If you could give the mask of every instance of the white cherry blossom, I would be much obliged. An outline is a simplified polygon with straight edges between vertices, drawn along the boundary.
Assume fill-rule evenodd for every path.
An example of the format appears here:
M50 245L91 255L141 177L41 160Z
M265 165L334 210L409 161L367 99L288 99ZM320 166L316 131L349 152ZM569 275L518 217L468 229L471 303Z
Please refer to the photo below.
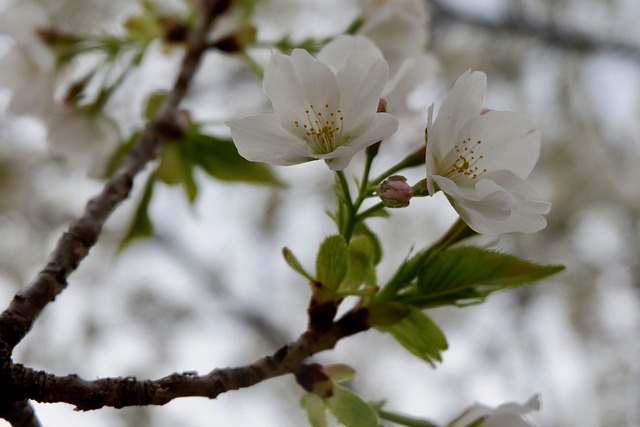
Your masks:
M471 425L482 427L536 427L532 423L525 418L526 413L540 410L540 396L536 394L523 404L509 402L494 408L481 404L476 404L468 409L451 423L447 427L463 427ZM478 423L481 419L483 421Z
M390 66L392 74L396 73L403 65L407 59L416 57L424 53L428 37L428 16L424 0L360 0L360 6L364 22L358 33L369 38L379 47Z
M275 52L266 67L263 88L273 104L273 112L251 115L226 121L240 154L249 160L281 165L292 165L316 159L324 159L332 170L341 170L346 167L355 153L391 135L397 130L398 120L386 113L377 113L379 98L388 78L388 65L382 57L366 50L341 55L330 42L315 60L306 50L295 49L290 56ZM322 57L341 60L324 62Z
M429 109L426 164L427 172L427 189L431 196L440 189L444 192L462 219L475 231L485 234L496 234L508 232L535 232L547 226L543 215L549 212L550 204L542 200L534 188L525 180L531 172L539 157L540 137L533 121L519 113L487 110L482 108L486 87L486 77L484 73L467 71L457 81L442 103L436 119L432 121L433 105Z

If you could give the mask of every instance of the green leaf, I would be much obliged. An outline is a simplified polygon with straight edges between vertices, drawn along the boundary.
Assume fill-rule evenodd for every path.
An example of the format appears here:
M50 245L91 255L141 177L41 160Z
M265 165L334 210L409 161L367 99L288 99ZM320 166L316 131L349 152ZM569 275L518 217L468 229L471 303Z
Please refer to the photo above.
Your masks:
M353 368L345 364L330 364L323 367L323 372L328 375L331 380L335 383L343 382L350 379L355 376L356 372Z
M350 390L344 387L334 384L333 390L333 394L330 398L326 399L326 404L338 421L346 427L378 427L378 419L377 414L374 408Z
M180 145L182 143L174 142L167 142L165 145L160 154L160 162L157 171L157 178L168 185L176 185L182 182L184 175L184 171L183 158Z
M448 299L450 304L466 299L482 299L494 292L534 282L562 271L565 267L556 265L540 265L511 255L476 247L460 247L441 252L435 255L420 273L418 279L416 297L420 297L421 306L426 306L430 300L437 300Z
M348 258L348 252L347 245L342 236L334 235L326 238L321 245L316 260L316 266L317 280L330 290L335 291L347 274Z
M441 352L447 349L448 345L445 336L439 327L425 314L418 309L411 307L408 315L398 322L389 327L383 328L379 328L383 331L391 333L394 338L404 347L409 351L427 362L433 367L435 367L435 361L442 362Z
M190 202L194 202L198 191L197 184L193 176L193 171L195 164L192 159L185 155L185 140L178 142L169 142L165 145L160 157L160 163L157 170L157 177L168 185L182 185L185 192Z
M398 302L378 299L374 299L365 305L369 311L368 320L368 324L373 327L389 327L399 322L409 314L410 310L410 306Z
M368 237L371 241L373 245L373 264L378 265L382 258L382 247L380 242L376 234L371 231L371 229L361 222L359 222L354 229L354 236L360 235L364 235Z
M374 285L376 280L375 277L375 271L373 263L374 255L374 246L371 238L365 235L358 235L351 239L348 246L348 267L346 276L339 287L339 291L346 293L358 289L362 283L369 285Z
M140 134L139 132L134 132L128 140L122 142L114 151L107 162L103 178L107 179L110 178L117 169L125 156L133 147L137 141Z
M307 417L311 426L314 427L328 427L328 422L326 412L326 407L325 403L323 399L317 395L312 393L304 393L302 400L302 404L305 408L307 413Z
M430 248L417 253L417 254L412 257L407 258L398 268L392 277L382 289L379 295L382 298L391 299L401 290L413 284L413 282L418 275L425 264L432 256L433 250Z
M311 281L315 280L302 266L297 258L290 249L284 247L282 250L283 256L288 265L295 271L299 273L303 276Z
M127 32L128 37L133 40L142 44L146 44L157 38L161 38L163 35L163 31L157 20L155 17L144 15L134 15L127 19L124 25Z
M151 121L155 118L158 111L160 107L166 98L168 94L166 91L160 90L154 92L150 94L146 100L143 116L147 121Z
M153 225L148 215L148 209L153 193L153 187L155 183L155 173L149 176L146 184L143 195L137 208L127 233L119 245L118 251L122 250L132 242L133 240L150 236L153 232Z
M271 168L267 164L251 162L240 156L235 146L231 140L217 138L191 131L186 134L184 141L185 156L200 167L208 174L217 179L225 181L244 182L269 185L283 187L282 183L273 173Z

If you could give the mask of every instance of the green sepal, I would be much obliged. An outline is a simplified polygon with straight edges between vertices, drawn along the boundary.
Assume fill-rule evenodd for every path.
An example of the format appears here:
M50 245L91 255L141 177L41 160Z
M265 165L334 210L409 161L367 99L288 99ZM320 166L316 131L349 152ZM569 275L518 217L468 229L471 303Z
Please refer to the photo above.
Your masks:
M442 362L441 352L448 348L448 344L444 335L440 328L425 314L418 309L411 307L408 315L398 322L391 326L379 329L390 334L404 347L409 351L434 367L436 362Z
M373 262L374 258L374 246L371 238L366 235L359 235L352 238L348 246L348 266L346 275L338 288L339 292L347 293L357 290L361 284L374 285L376 280L375 270Z
M148 208L152 198L155 181L155 174L151 174L146 183L142 197L131 222L127 233L120 243L117 251L121 251L134 240L151 236L153 233L153 225L148 214Z
M326 238L322 243L318 252L316 260L316 277L318 281L328 289L332 291L337 291L338 287L345 277L347 273L348 265L348 250L347 245L343 237L338 235L334 235Z
M376 410L352 391L339 385L334 384L332 396L325 400L327 406L339 422L346 427L378 427L378 418Z
M302 265L292 251L285 246L282 250L283 257L287 263L292 269L311 281L315 280L302 266Z

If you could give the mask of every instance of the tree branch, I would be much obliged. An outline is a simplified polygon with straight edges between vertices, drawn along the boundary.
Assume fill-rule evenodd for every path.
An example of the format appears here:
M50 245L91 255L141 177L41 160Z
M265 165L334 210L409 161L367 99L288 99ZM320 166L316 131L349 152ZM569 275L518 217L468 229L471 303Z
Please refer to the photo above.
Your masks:
M229 4L229 0L200 0L201 10L198 23L189 36L181 67L172 89L159 110L157 118L146 127L133 148L125 157L119 167L97 196L89 200L81 217L72 223L59 239L46 264L29 286L16 294L6 310L0 316L0 416L19 425L38 425L35 415L31 424L22 423L28 410L33 413L32 408L16 393L12 373L12 353L14 348L26 335L46 305L66 288L68 276L77 269L99 237L106 221L117 206L129 196L135 176L150 162L167 139L180 137L182 132L175 119L177 110L188 89L202 57L207 48L209 30L214 20Z
M13 427L40 427L41 425L30 402L27 399L10 402L6 407L2 407L0 410L1 417L7 420Z
M295 341L281 348L271 355L243 367L216 369L202 376L194 372L175 373L156 380L138 380L132 377L109 378L87 381L75 375L61 377L28 368L20 364L14 365L12 372L17 394L21 397L43 402L64 402L75 405L77 410L95 410L106 406L118 408L143 405L163 405L176 398L198 396L213 399L224 392L252 386L268 379L295 372L305 359L319 352L333 348L340 339L369 329L367 321L368 311L364 308L355 308L325 330L321 331L311 327Z
M81 217L70 225L69 229L60 237L47 263L28 287L17 293L7 309L0 316L0 345L10 352L26 335L34 322L46 305L65 289L68 277L88 254L89 250L96 242L106 221L117 206L128 197L132 187L134 178L155 156L158 150L168 138L174 138L181 135L181 130L175 123L174 117L181 101L184 97L206 47L208 31L215 16L208 8L203 8L198 26L191 34L181 68L172 90L161 107L157 118L143 131L134 147L125 157L120 166L98 195L89 200Z
M561 29L552 24L534 21L530 17L519 14L508 14L502 18L492 19L468 14L446 5L438 0L426 0L429 6L433 16L432 20L434 27L444 27L451 22L461 23L491 31L515 33L530 37L536 37L551 45L584 53L605 52L616 52L640 63L640 45L621 41L598 38L581 32Z

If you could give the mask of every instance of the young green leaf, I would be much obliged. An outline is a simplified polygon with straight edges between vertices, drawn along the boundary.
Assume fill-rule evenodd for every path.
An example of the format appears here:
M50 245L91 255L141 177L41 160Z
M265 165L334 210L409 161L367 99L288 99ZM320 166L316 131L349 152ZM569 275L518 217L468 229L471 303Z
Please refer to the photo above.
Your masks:
M410 307L408 305L398 302L381 299L374 299L366 304L366 308L369 310L368 321L369 326L374 327L389 327L401 321L404 317L408 315L410 311Z
M439 327L425 314L418 309L411 307L409 314L400 321L386 328L379 328L383 331L391 333L394 338L404 347L409 351L427 362L433 367L435 367L435 361L442 362L441 352L447 349L448 345L445 336Z
M353 291L359 288L361 284L375 285L375 271L373 263L374 255L374 246L372 241L367 235L358 235L351 239L348 246L348 266L347 273L339 288L339 292L346 292Z
M139 132L134 132L129 138L128 140L121 142L119 146L114 150L106 164L105 171L103 177L104 179L110 178L117 169L125 156L133 147L138 139L140 134Z
M420 272L417 289L418 293L423 299L427 297L437 298L450 295L470 293L485 297L494 292L534 282L562 271L565 267L556 265L540 265L514 256L476 247L460 247L438 253Z
M378 427L378 419L377 414L374 408L350 390L344 387L334 384L333 391L333 395L325 401L327 406L331 411L339 422L346 427Z
M314 278L304 269L299 261L292 251L285 246L282 250L283 257L287 263L292 269L311 281L314 281Z
M152 93L147 97L143 115L147 121L152 121L155 117L160 107L166 98L168 94L166 91L160 90Z
M306 409L308 421L312 427L328 427L328 421L326 411L327 408L323 399L314 393L305 393L302 399L302 404Z
M356 372L353 368L347 365L343 364L332 364L324 366L323 371L331 380L336 383L343 382L350 379L355 376Z
M379 264L382 258L382 247L380 242L376 234L372 232L370 228L366 226L363 222L360 222L355 226L353 235L355 236L362 235L367 236L371 241L373 245L373 264L374 266Z
M326 238L321 245L316 260L316 264L317 280L330 290L335 291L347 274L348 256L348 252L347 245L342 236L334 235Z
M283 186L282 182L274 175L271 168L263 163L257 163L248 161L239 155L235 146L231 140L217 138L192 131L187 133L184 140L185 155L202 168L206 173L215 178L226 181L246 182L276 186Z
M157 170L157 178L170 185L182 185L185 192L190 202L194 202L198 192L198 188L193 176L193 171L195 164L189 157L185 155L185 148L186 141L170 142L166 144L160 156L160 163Z
M135 239L147 237L153 233L153 225L148 215L148 209L153 193L153 189L155 182L155 174L149 175L149 177L144 189L143 195L137 208L127 233L121 242L120 242L118 250L122 250Z
M382 289L379 295L388 299L392 298L402 289L410 286L418 275L425 264L432 256L433 250L430 248L420 252L404 261L398 268L392 277Z

